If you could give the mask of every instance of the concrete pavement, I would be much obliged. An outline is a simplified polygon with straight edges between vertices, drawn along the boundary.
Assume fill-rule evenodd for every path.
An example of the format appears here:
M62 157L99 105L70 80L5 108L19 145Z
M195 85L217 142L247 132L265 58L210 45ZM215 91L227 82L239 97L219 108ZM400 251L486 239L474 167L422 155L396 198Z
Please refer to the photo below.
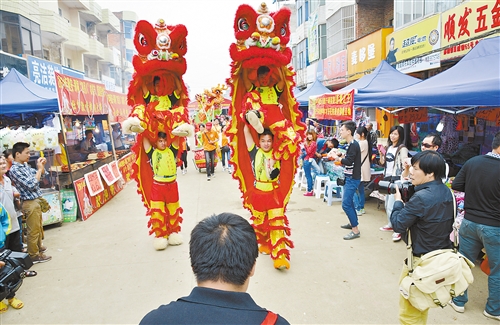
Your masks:
M0 324L137 324L147 312L189 293L196 284L190 268L188 245L190 231L198 221L212 214L228 211L250 218L249 212L243 209L237 183L219 164L215 178L208 182L205 175L195 171L190 151L188 174L178 176L181 205L184 209L182 229L185 244L157 252L152 248L153 237L148 236L147 219L134 182L129 183L119 194L86 221L65 224L61 227L46 227L44 243L53 260L32 267L39 275L25 280L17 295L26 305L21 311L11 308L0 316ZM322 200L303 196L302 192L295 187L288 208L288 215L295 247L291 252L291 269L284 272L276 271L269 256L259 255L256 273L251 280L248 291L259 305L280 314L293 324L398 324L398 280L406 250L404 242L392 243L391 233L379 231L379 227L387 223L384 209L378 210L375 199L368 200L365 208L367 213L360 217L361 238L349 241L342 240L347 231L339 227L348 221L338 201L329 207ZM458 314L449 307L430 310L429 324L498 324L482 315L487 296L487 278L477 266L473 271L475 280L470 291L470 299L464 314Z

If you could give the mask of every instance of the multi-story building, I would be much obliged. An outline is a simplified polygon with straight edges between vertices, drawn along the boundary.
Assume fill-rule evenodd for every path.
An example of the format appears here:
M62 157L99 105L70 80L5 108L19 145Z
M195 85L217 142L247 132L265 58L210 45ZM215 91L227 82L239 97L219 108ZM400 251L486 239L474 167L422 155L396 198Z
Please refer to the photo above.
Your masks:
M132 72L131 58L134 50L132 39L133 29L138 18L136 14L132 12L113 13L108 9L103 9L96 0L65 0L51 1L27 0L25 1L3 1L0 13L1 39L1 51L12 55L25 57L29 55L55 63L68 68L83 72L86 78L100 80L112 89L116 85L116 91L126 91L125 86L131 78Z

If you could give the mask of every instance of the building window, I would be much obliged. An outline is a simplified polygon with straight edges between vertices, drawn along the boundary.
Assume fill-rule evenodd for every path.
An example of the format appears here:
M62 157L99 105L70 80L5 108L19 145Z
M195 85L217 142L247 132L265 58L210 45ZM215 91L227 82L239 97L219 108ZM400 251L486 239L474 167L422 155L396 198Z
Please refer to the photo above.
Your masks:
M130 62L132 62L132 59L134 54L134 50L126 49L126 60Z
M67 66L68 68L72 68L72 63L71 59L67 58L66 57Z
M124 34L126 39L133 39L135 24L133 21L123 21Z
M318 26L319 39L320 53L320 59L324 59L327 58L327 41L326 24L322 24Z
M303 23L303 16L302 7L299 7L297 11L297 26L301 26Z
M32 21L22 16L8 12L0 11L0 25L1 45L0 49L5 52L16 55L28 54L43 58L41 35L41 30L39 25Z
M326 57L328 57L347 48L347 44L355 39L355 9L354 4L341 8L327 19L326 29L327 39L327 52Z
M462 0L395 0L394 5L395 18L394 21L395 28L398 29L405 25L409 24L415 21L434 14L443 12L456 6L462 2Z
M307 66L307 39L304 39L304 40L299 43L298 42L297 49L298 57L297 68L298 70L305 69Z

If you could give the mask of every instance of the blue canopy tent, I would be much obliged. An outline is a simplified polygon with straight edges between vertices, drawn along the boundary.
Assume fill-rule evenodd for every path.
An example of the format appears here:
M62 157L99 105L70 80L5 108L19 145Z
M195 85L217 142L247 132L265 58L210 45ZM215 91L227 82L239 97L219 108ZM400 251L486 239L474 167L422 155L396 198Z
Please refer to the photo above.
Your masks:
M452 113L460 113L478 107L486 108L491 107L500 107L500 36L482 40L453 67L441 73L423 81L407 87L392 91L359 94L355 100L355 105L362 107L429 107Z
M373 72L361 78L347 86L335 92L346 92L355 89L357 94L382 92L399 89L405 87L421 82L420 79L410 76L400 72L389 64L384 59L376 68ZM354 97L356 106L356 94Z
M57 94L36 84L21 74L16 69L12 69L6 77L0 81L0 114L38 113L47 112L56 112L59 110L58 103Z
M323 85L322 82L317 79L316 79L313 84L308 87L296 95L295 99L299 104L299 106L308 106L309 104L309 97L312 96L317 96L332 92L332 91Z

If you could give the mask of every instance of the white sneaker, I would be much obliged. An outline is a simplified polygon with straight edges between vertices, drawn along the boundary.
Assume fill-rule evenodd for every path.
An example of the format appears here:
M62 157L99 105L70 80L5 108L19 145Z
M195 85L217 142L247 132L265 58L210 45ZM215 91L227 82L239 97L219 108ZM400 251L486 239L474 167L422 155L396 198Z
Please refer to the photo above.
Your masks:
M484 310L483 313L484 316L486 317L500 321L500 314L499 316L495 316L490 314Z
M401 234L399 233L394 233L393 232L392 237L393 242L397 242L401 240Z
M365 214L366 213L364 208L362 208L361 210L360 208L360 213L363 214Z
M458 306L452 301L454 300L450 300L448 304L457 312L460 313L464 313L465 309L464 306Z
M362 214L361 210L356 210L356 212L357 216L361 216Z

